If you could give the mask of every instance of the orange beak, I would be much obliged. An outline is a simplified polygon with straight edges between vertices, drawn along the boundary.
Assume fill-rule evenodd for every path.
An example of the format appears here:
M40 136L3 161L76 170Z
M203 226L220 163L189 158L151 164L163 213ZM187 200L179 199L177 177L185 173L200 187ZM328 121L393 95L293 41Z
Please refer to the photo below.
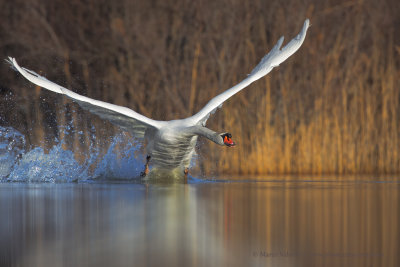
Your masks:
M224 144L230 147L233 146L235 146L235 144L232 139L226 136L224 138Z

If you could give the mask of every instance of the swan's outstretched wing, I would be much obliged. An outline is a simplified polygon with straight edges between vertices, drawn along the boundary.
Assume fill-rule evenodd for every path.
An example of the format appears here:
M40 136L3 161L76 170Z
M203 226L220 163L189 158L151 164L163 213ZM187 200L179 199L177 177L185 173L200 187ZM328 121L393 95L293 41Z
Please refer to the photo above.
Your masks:
M228 99L232 96L246 87L253 82L259 79L269 73L274 67L278 66L299 49L303 42L305 38L307 30L309 27L309 21L307 18L304 23L303 27L300 33L285 46L281 50L280 48L284 40L283 36L279 39L277 43L273 48L267 55L263 57L261 61L252 71L247 78L235 86L229 89L210 100L198 113L187 119L189 121L193 124L201 123L204 125L210 115L218 108Z
M150 119L128 108L92 99L73 92L55 83L48 80L44 77L30 70L19 66L15 59L10 56L7 62L11 64L13 68L23 75L27 79L31 82L39 86L60 94L63 94L69 97L83 108L120 127L127 131L132 132L137 138L142 138L145 130L148 127L160 128L162 123L163 122Z

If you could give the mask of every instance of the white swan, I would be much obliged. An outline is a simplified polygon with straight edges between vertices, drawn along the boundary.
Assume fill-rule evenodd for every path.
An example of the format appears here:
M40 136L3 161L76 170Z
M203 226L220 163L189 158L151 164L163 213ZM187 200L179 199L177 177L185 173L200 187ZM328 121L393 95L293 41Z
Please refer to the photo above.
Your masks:
M148 172L150 159L153 166L164 169L173 169L179 166L187 176L189 165L198 136L203 136L220 145L235 146L230 133L217 133L205 127L206 122L210 115L216 111L229 98L243 89L253 82L263 77L297 51L304 41L310 20L306 19L300 33L285 46L281 48L284 38L281 37L273 48L261 61L243 81L210 100L198 113L190 117L183 119L168 121L159 121L148 118L128 108L92 99L75 93L63 87L52 82L32 71L19 66L15 59L11 57L7 60L12 66L16 70L33 83L54 92L66 95L76 102L83 108L105 119L127 131L131 132L136 138L145 138L147 142L146 150L148 155L144 173L145 176Z

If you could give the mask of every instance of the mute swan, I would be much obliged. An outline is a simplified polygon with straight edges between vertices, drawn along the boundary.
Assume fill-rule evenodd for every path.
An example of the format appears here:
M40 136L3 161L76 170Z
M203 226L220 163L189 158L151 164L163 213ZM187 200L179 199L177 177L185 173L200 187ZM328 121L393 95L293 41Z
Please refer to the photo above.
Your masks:
M189 163L194 152L198 136L203 136L219 145L231 147L235 145L232 139L232 135L228 132L218 133L205 127L207 121L210 115L214 113L228 99L246 87L253 82L261 78L270 72L274 67L278 66L298 50L304 41L310 20L306 19L300 33L285 46L281 48L284 38L282 36L273 48L260 62L243 81L213 98L196 114L188 118L168 121L159 121L148 118L128 108L96 100L80 95L52 82L32 71L19 66L15 58L9 57L7 61L16 70L31 82L39 86L60 94L64 94L79 104L82 108L87 110L133 134L137 138L142 139L146 139L147 143L146 149L147 155L145 169L143 175L148 174L150 160L154 167L165 169L174 169L179 166L186 176L188 172Z

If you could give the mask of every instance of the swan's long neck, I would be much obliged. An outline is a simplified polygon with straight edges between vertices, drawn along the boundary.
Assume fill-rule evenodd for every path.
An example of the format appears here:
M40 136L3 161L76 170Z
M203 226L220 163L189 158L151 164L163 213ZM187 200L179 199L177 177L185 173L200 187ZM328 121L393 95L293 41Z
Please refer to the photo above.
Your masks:
M220 133L215 132L203 126L197 125L195 126L190 127L190 131L194 134L199 135L205 137L210 140L220 145L224 145L224 143Z

